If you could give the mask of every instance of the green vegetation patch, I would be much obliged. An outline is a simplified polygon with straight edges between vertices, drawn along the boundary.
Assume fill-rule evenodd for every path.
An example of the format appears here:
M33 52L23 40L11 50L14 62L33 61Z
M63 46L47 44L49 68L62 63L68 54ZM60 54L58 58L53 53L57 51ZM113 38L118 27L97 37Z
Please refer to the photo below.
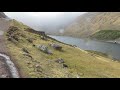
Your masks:
M99 31L92 35L91 38L93 38L101 40L114 40L120 38L120 31L118 30L103 30Z

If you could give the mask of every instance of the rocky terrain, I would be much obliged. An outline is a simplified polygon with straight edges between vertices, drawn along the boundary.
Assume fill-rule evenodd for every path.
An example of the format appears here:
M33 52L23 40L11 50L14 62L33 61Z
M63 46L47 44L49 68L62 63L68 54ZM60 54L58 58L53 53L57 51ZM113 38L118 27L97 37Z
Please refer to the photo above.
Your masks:
M71 36L76 37L85 38L90 36L101 30L120 30L120 12L89 12L87 13L86 13L80 16L74 21L73 22L72 24L68 25L65 29L65 31L63 35Z

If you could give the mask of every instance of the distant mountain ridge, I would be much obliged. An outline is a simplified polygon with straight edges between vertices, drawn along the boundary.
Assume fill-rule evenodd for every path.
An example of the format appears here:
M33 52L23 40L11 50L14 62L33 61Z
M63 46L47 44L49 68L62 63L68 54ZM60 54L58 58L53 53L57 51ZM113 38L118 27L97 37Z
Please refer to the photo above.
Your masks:
M65 29L65 31L63 35L71 36L76 37L88 37L93 34L101 30L120 30L120 12L89 12L87 13L86 13L80 16L76 19L74 20L72 24L68 25Z
M71 24L74 20L74 19L80 15L82 14L80 13L66 12L67 13L59 14L56 16L52 17L48 16L44 17L44 16L42 17L38 15L39 16L33 16L29 14L25 13L16 13L12 14L4 13L10 17L10 18L15 19L25 24L38 31L42 31L41 30L46 32L46 34L59 35L60 32L61 34L61 29L63 29L67 26ZM52 14L55 15L55 13Z

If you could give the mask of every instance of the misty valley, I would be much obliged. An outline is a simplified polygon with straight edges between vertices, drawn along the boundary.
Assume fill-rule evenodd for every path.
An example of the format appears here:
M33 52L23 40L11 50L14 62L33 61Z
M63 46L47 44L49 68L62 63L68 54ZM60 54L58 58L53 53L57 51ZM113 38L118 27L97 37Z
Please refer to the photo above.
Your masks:
M120 78L120 71L119 73L120 65L120 12L0 12L0 78Z

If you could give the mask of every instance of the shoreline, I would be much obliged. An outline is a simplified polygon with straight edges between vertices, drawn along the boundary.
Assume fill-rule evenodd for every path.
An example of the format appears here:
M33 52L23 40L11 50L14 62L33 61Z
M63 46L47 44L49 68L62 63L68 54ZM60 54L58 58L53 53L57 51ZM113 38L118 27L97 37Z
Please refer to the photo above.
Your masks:
M85 39L87 40L91 40L99 42L107 43L116 44L120 44L120 40L100 40L87 38L83 38L82 39L86 40ZM76 45L68 44L60 41L54 38L49 36L50 38L55 40L66 45L68 45L72 47L76 48L86 53L88 53L86 50L82 50L81 48ZM112 59L114 61L120 61L119 59L111 58L109 59ZM90 50L93 51L95 50ZM53 34L53 36L54 36L54 35ZM116 42L115 43L115 41L116 41ZM102 52L101 51L101 53L102 53ZM80 39L81 39L81 38L80 38Z
M112 41L105 41L109 43L120 44L120 41L115 41L117 42L110 40Z
M118 40L119 39L113 40L101 40L88 38L82 38L69 36L61 35L47 35L50 37L51 36L62 36L75 38L80 39L88 40L92 40L102 42L111 43L116 44L120 44L120 39ZM51 38L52 38L53 37L51 37ZM58 40L57 39L57 41L58 41ZM59 42L60 42L60 41L59 40ZM63 43L63 42L62 41L62 43Z

